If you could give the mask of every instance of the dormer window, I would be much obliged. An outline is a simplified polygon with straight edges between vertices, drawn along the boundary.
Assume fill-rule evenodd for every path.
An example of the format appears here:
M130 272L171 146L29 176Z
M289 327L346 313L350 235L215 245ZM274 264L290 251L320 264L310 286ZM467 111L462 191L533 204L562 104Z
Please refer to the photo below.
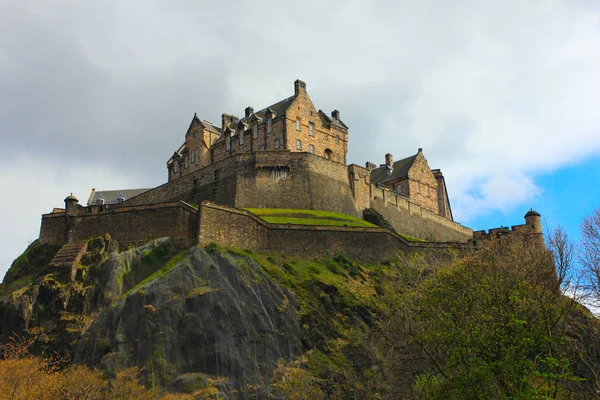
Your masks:
M253 138L256 139L258 138L258 124L255 124L253 127Z
M299 131L301 130L301 122L300 118L296 118L296 130Z
M120 195L115 199L116 203L120 203L124 201L125 201L125 197L121 195Z
M272 119L270 116L267 120L267 133L271 133L272 131Z
M105 200L102 198L97 198L95 204L98 205L104 205Z

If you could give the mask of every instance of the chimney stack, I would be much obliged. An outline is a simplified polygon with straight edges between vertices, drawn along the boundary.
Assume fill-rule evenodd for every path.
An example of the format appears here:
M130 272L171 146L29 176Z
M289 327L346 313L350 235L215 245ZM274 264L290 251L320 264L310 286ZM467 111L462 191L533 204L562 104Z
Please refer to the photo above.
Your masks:
M295 94L296 96L301 92L306 92L306 84L304 81L297 79L294 83Z
M254 113L254 111L253 107L249 106L245 109L245 117L248 117Z
M337 110L333 110L331 114L331 115L335 120L339 121L340 117L340 112Z
M385 164L389 167L393 166L393 158L392 154L389 153L385 155Z
M233 123L233 116L229 114L224 113L223 115L222 113L222 129L223 133L225 129L232 121Z

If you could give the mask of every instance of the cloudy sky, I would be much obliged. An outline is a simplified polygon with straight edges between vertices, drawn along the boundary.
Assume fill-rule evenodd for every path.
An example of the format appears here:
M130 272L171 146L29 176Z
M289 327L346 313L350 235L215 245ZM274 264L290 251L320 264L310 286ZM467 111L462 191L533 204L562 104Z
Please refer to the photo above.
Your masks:
M181 143L194 113L217 124L223 111L241 115L248 104L259 109L293 94L293 80L303 79L316 107L329 112L335 108L350 128L349 162L363 165L366 160L382 163L387 151L401 159L422 147L431 167L444 170L456 220L477 229L522 223L522 216L531 206L543 214L551 225L562 224L575 234L580 219L600 203L600 3L595 0L561 0L368 1L354 0L218 2L200 1L0 1L0 205L3 211L0 223L0 276L39 233L40 215L62 205L64 197L72 192L85 204L91 188L112 189L156 186L166 180L166 160Z

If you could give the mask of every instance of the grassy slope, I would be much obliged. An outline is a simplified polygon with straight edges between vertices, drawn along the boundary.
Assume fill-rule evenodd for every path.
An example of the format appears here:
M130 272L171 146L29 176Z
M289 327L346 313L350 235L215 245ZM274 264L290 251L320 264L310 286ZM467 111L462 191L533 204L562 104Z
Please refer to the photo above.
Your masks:
M269 223L282 224L286 224L324 226L341 226L364 227L376 227L375 225L361 219L340 213L315 210L289 209L263 208L246 208L245 210L250 212Z

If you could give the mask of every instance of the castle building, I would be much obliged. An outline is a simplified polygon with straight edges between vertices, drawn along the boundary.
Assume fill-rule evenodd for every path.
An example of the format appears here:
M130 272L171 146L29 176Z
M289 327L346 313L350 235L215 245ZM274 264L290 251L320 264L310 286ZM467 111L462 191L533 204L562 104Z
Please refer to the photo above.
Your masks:
M315 108L306 90L306 83L297 79L294 83L294 95L269 106L256 112L250 106L246 108L243 119L224 112L220 128L205 120L200 120L195 114L185 136L185 141L167 162L168 180L176 179L237 154L271 151L308 152L345 165L348 139L348 127L341 121L339 111L333 110L330 116Z
M488 239L507 234L524 234L541 239L540 215L532 210L525 216L526 224L515 226L510 231L504 228L476 232L454 221L445 180L440 169L431 169L421 148L414 154L396 161L389 152L380 166L368 161L365 166L346 164L349 129L336 109L328 115L314 107L303 81L295 80L293 95L258 111L247 106L243 118L223 113L220 127L194 116L185 134L184 142L167 162L168 178L166 183L151 189L103 191L92 190L86 206L79 205L76 196L65 198L65 207L43 215L40 236L42 242L64 245L64 254L81 254L89 238L107 233L125 246L168 235L180 247L213 242L260 251L283 251L289 254L317 256L339 251L366 262L394 257L398 251L417 251L424 248L467 248L480 239ZM268 223L250 211L256 208L330 211L361 218L367 214L382 221L378 227L324 226Z

